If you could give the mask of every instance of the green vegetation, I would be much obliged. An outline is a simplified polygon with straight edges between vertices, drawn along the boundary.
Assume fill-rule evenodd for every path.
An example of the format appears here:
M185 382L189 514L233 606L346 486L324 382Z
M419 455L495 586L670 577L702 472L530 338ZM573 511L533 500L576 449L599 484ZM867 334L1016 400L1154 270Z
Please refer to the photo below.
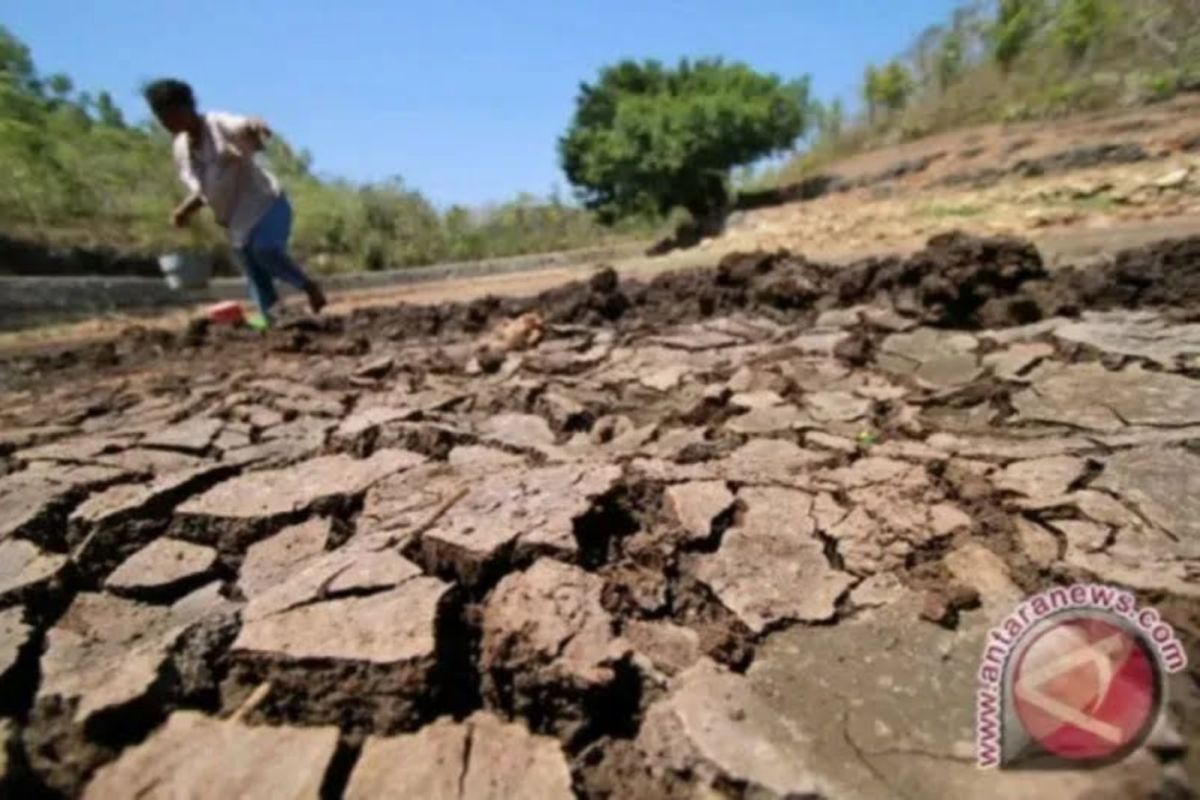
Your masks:
M1166 101L1182 90L1200 88L1200 3L1195 0L968 0L943 23L926 28L904 55L883 68L868 66L863 78L863 111L853 119L840 114L837 128L820 125L823 109L813 109L819 125L804 151L781 169L758 177L757 185L792 182L825 167L829 162L870 148L971 125L1044 119L1132 104Z
M1073 198L1063 202L1050 203L1049 205L1060 207L1064 206L1083 211L1094 213L1110 213L1119 207L1118 202L1110 196L1101 194L1096 196L1083 198Z
M945 34L939 44L936 67L939 91L945 91L960 79L966 63L966 54L964 37L961 32L952 30Z
M918 214L936 219L955 218L967 218L981 215L987 210L986 206L975 204L932 204L919 209Z
M581 85L573 121L559 144L562 166L570 182L582 190L586 205L608 220L639 214L666 214L676 208L684 208L698 221L726 208L731 169L789 148L804 131L808 120L808 81L783 82L776 76L759 74L743 64L728 64L718 60L682 61L672 70L655 61L625 61L603 69L596 83Z
M873 65L867 68L864 84L864 98L867 104L870 119L875 120L880 110L894 113L904 108L914 88L913 81L908 69L898 61L894 61L881 69L876 69Z
M155 124L128 125L108 93L80 94L68 75L39 75L28 48L0 25L0 234L56 246L109 247L122 251L153 253L183 245L223 250L225 238L206 213L197 216L188 231L175 231L168 215L183 194L172 164L169 135ZM632 217L613 227L601 225L594 214L556 198L540 199L525 195L491 208L438 210L422 194L396 179L366 186L317 177L311 170L312 157L276 138L265 156L290 193L297 214L293 241L296 252L320 271L375 269L575 248L652 235L659 221L652 216Z
M1017 60L1027 48L1045 19L1045 8L1043 0L1000 0L996 19L989 31L993 58L1005 73L1010 72Z
M1063 0L1054 21L1054 36L1057 43L1074 63L1080 62L1097 46L1112 34L1119 22L1120 6L1113 0Z

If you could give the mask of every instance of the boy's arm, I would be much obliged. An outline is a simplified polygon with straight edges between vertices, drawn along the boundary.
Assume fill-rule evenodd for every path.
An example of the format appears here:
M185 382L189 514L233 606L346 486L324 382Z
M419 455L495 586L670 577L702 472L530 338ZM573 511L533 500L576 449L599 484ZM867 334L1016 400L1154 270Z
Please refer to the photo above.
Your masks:
M265 121L258 117L252 117L247 121L246 128L246 135L250 140L256 152L264 149L267 141L272 137L273 133Z
M263 150L267 140L274 134L264 120L258 117L246 117L238 115L223 113L211 115L216 121L228 141L232 142L243 155L252 155Z
M175 154L180 180L188 190L188 195L173 211L171 217L172 224L178 227L186 226L191 215L201 208L205 203L203 198L201 185L190 156L185 147L181 148L177 145L175 149Z

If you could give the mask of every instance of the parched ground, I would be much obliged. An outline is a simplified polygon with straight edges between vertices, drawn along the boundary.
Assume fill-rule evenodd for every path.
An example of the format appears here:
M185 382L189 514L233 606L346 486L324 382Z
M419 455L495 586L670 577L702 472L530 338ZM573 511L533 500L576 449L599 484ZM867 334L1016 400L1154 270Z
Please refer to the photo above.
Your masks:
M781 253L728 256L717 268L626 281L610 270L532 298L364 309L345 316L298 320L266 336L194 325L180 334L145 330L86 347L0 362L0 568L0 793L7 796L555 798L1186 797L1200 776L1198 668L1172 678L1168 717L1146 746L1121 763L1090 773L987 773L973 766L974 695L984 632L1029 592L1081 578L1126 586L1161 610L1200 665L1200 239L1169 241L1081 269L1046 270L1036 249L1018 240L946 236L915 255L832 266Z

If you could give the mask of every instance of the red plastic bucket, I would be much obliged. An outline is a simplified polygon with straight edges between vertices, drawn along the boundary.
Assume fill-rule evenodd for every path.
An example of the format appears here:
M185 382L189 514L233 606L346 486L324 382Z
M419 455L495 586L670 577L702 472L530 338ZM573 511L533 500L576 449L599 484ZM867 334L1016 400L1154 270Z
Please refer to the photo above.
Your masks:
M217 323L238 324L244 322L245 318L244 311L240 303L233 301L228 301L216 304L208 308L207 313L210 320Z

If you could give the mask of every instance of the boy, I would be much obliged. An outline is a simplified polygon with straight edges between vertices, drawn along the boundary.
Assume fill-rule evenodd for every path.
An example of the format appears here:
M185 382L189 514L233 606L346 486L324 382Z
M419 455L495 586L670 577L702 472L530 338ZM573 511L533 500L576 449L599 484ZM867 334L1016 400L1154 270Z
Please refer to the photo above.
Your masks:
M191 194L171 213L174 226L185 227L191 215L207 203L218 222L228 230L232 245L245 272L251 297L268 325L270 321L270 309L279 301L272 278L280 279L305 292L314 314L327 303L320 286L308 277L290 257L287 248L293 211L276 178L255 162L254 155L261 150L272 133L263 120L216 112L198 113L192 87L178 80L164 79L148 84L143 94L160 123L174 136L174 157L181 179Z

